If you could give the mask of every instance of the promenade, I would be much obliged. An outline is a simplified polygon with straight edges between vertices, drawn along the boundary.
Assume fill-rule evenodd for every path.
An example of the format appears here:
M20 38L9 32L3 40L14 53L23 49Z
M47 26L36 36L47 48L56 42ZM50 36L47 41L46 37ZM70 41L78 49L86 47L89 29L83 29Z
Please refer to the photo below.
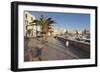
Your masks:
M24 52L24 61L44 61L47 60L45 61L50 60L65 60L80 59L85 59L90 58L90 53L83 50L79 48L75 48L72 46L70 47L65 45L65 43L56 38L52 37L48 37L47 42L48 40L48 42L41 44L42 43L41 39L42 40L41 38L35 39L37 38L25 39L24 42L24 49L25 47Z

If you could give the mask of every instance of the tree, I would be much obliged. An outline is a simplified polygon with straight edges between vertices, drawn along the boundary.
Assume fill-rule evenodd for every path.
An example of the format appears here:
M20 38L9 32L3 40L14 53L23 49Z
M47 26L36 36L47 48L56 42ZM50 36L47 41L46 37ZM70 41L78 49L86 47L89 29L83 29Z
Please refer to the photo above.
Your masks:
M51 37L53 32L54 32L52 28L50 27L49 29L50 35Z
M52 18L48 18L45 16L41 15L38 21L38 22L42 27L42 33L45 40L47 40L49 30L51 29L53 25L51 24L55 23L54 19L53 21Z

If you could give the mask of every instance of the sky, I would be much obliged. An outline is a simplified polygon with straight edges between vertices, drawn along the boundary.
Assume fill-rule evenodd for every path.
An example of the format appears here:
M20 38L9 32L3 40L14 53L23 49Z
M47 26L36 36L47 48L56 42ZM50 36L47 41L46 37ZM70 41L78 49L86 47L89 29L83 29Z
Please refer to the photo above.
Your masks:
M40 19L38 18L42 15L49 17L50 17L57 23L54 24L54 28L62 28L70 30L77 30L81 31L85 29L90 30L90 14L76 13L68 13L54 12L45 12L31 11L33 12L29 12L34 16L35 16L36 19Z

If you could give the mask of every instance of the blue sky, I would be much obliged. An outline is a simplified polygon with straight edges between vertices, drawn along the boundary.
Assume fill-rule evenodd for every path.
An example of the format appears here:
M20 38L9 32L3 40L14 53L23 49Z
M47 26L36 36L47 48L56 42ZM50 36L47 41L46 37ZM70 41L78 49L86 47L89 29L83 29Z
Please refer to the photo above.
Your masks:
M80 13L82 14L76 13L67 13L53 12L42 12L32 11L31 13L34 17L35 15L36 20L37 19L42 15L49 17L51 17L54 21L55 19L56 24L54 24L54 27L57 28L64 28L70 30L81 30L88 29L89 31L90 27L90 14L84 14Z

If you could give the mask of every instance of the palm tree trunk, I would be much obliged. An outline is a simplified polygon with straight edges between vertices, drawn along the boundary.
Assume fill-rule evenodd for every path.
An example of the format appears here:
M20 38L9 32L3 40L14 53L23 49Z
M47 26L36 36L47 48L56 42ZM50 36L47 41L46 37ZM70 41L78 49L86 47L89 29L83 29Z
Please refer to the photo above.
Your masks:
M44 38L45 36L45 41L47 41L48 36L48 32L46 32Z

